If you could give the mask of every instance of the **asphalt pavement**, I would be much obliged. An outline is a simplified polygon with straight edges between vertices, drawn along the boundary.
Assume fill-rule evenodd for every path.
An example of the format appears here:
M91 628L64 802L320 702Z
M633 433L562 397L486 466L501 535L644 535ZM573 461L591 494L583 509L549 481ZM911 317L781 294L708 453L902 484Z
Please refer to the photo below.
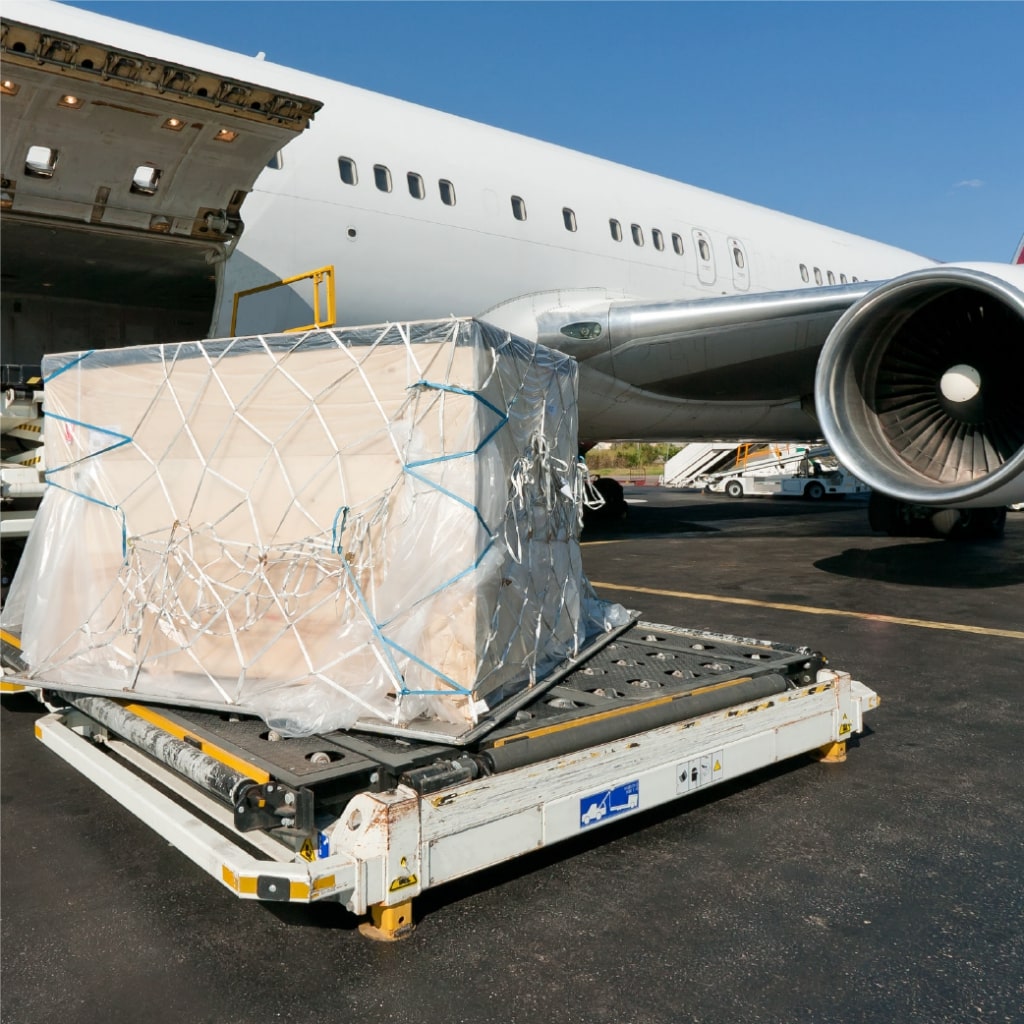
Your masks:
M586 531L585 568L601 595L642 610L646 619L813 646L883 697L841 766L795 759L424 894L415 901L416 932L400 944L375 944L359 934L355 917L334 905L286 906L240 901L34 739L33 722L43 710L27 696L5 696L1 713L0 1018L6 1024L348 1022L541 1022L935 1024L1024 1022L1024 766L1020 753L1020 711L1024 689L1024 513L1012 513L1003 542L956 543L870 534L863 501L746 500L628 487L631 510L626 524Z

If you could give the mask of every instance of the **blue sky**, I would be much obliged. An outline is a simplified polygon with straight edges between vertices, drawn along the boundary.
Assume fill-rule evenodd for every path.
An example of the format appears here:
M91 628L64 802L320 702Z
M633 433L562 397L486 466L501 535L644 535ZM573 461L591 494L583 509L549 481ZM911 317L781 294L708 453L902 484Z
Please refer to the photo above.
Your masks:
M265 50L267 59L534 136L908 248L940 260L1009 260L1024 230L1024 78L1020 71L1024 3L522 2L399 2L124 0L117 2L77 2L76 6L250 54Z

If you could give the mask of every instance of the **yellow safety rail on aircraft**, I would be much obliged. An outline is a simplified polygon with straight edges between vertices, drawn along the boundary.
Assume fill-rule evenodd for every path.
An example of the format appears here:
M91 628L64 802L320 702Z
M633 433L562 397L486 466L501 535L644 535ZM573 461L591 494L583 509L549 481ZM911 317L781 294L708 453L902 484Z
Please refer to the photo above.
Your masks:
M236 334L239 302L242 298L311 279L313 283L313 307L314 323L282 329L282 333L288 333L333 326L336 319L336 299L334 265L320 268L264 285L236 292L234 296L231 324L231 336ZM321 318L321 285L326 287L326 316Z

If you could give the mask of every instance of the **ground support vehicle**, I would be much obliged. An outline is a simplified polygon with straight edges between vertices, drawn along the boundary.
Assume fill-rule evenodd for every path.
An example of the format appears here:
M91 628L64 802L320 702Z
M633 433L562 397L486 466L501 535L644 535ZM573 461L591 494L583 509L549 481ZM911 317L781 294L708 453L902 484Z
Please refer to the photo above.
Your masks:
M412 901L424 890L789 758L809 753L830 761L844 760L847 740L862 730L864 712L878 706L878 695L809 649L639 621L605 636L530 692L514 694L467 734L441 743L422 729L420 738L344 731L293 739L278 738L259 720L193 709L137 705L101 697L39 691L52 712L35 723L38 738L240 898L305 903L330 899L369 919L362 930L376 939L399 939L413 929ZM5 662L17 670L17 638L4 636Z
M869 494L870 488L838 464L827 447L823 447L761 460L742 470L734 469L698 478L708 492L723 492L734 498L753 495L803 497L810 500L820 500L828 496L844 496L850 494Z

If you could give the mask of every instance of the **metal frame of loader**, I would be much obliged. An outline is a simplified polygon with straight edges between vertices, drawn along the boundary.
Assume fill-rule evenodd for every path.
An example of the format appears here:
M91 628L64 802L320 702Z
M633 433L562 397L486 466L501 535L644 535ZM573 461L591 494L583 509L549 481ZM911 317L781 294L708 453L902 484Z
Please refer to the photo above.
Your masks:
M562 666L545 692L515 696L459 744L357 731L281 739L261 721L229 713L143 705L102 697L39 691L52 712L35 723L39 739L240 898L292 902L337 901L357 915L371 915L361 930L375 938L399 939L413 930L412 900L425 890L806 752L831 761L844 760L847 739L862 730L864 712L878 706L878 695L809 649L642 622L589 648L586 655ZM6 661L17 661L6 637Z

